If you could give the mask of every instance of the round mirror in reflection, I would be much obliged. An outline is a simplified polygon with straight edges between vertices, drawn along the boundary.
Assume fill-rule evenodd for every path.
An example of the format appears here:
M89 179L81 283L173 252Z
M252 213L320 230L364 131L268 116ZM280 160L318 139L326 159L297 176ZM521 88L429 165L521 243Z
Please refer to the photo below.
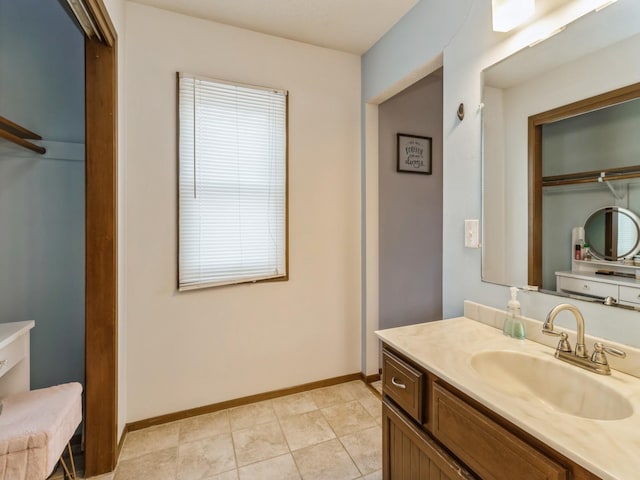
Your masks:
M610 206L599 209L590 215L585 223L585 241L589 246L592 253L596 258L613 261L632 257L637 254L640 249L640 219L632 211L620 207Z

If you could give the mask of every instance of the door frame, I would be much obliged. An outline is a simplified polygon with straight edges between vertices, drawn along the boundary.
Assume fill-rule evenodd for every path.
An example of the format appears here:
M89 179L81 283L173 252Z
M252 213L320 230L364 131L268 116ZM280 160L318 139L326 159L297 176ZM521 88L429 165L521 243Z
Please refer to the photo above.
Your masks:
M528 240L529 244L528 259L528 284L542 288L542 262L543 214L542 210L543 192L543 181L552 179L552 177L543 178L543 127L546 125L631 100L640 98L640 83L636 83L619 88L565 105L528 117ZM608 174L615 170L619 173L623 168L609 170ZM600 171L593 171L593 176L599 175Z
M118 303L117 264L118 259L117 208L117 34L102 0L84 0L85 7L102 39L85 37L85 199L86 203L85 222L85 303L85 408L84 427L85 449L85 476L89 477L112 471L117 463L117 449L118 333L117 310Z

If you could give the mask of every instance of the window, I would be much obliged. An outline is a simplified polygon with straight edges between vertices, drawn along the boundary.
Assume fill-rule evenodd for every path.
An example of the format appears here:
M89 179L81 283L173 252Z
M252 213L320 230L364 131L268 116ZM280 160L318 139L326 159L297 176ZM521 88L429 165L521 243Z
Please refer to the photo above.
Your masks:
M287 278L287 92L208 79L180 73L178 77L179 134L179 289L183 290L238 283Z

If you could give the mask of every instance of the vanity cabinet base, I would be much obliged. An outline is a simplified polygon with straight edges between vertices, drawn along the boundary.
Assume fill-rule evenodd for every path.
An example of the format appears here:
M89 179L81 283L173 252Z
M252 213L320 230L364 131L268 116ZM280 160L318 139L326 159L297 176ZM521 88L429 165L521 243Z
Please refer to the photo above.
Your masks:
M387 480L478 480L469 473L427 435L403 417L403 414L388 402L383 401L383 463L384 467L383 478Z
M567 480L567 470L481 413L454 394L435 383L433 390L433 435L452 451L471 468L484 478L495 480L525 479L530 480Z
M384 343L383 351L391 362L383 362L383 378L398 374L406 369L418 372L421 380L415 384L421 391L405 397L401 396L388 384L383 381L383 480L568 480L600 480L598 477L454 388L432 373L419 366ZM415 405L406 398L420 398L418 403L420 415L416 418L415 409L406 407Z

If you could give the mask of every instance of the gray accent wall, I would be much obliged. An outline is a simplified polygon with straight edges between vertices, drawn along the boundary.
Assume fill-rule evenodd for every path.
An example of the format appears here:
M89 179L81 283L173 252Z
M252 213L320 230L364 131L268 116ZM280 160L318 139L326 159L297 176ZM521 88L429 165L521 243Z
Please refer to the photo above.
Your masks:
M39 156L0 138L0 323L34 319L35 327L31 332L31 388L38 388L71 381L84 381L84 55L84 37L57 0L0 0L0 114L42 136L48 154Z
M442 319L442 140L443 136L442 113L443 95L442 68L404 90L379 106L379 325L381 329ZM432 138L432 175L397 172L397 133L402 133Z

